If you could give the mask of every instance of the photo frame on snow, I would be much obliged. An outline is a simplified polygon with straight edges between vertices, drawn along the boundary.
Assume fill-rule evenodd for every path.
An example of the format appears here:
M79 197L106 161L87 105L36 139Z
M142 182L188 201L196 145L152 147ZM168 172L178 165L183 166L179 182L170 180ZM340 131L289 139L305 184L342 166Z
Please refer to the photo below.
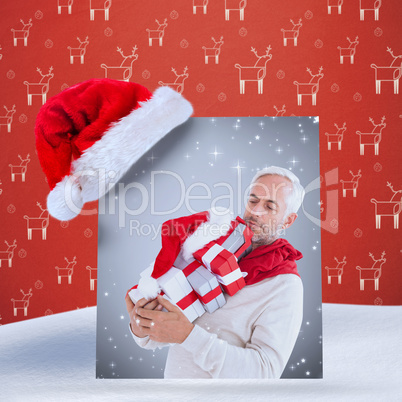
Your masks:
M289 169L299 178L306 194L295 223L281 235L303 254L303 258L297 261L297 268L303 283L304 292L302 325L292 353L282 374L282 378L323 378L322 358L321 273L320 180L319 157L319 125L317 116L299 117L210 117L192 118L172 131L139 160L111 191L99 201L98 237L97 347L96 378L163 378L168 348L146 350L138 346L133 339L129 330L129 317L124 299L127 291L139 281L141 272L155 259L161 248L161 224L167 220L193 214L218 206L230 208L236 216L243 217L250 181L259 170L272 165Z

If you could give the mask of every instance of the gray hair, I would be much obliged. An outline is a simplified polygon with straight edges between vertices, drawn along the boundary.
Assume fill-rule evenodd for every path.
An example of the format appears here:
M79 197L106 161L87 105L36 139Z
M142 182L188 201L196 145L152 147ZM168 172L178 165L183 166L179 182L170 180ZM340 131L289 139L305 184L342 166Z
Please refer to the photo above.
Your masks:
M275 166L270 166L257 172L257 174L252 178L251 185L255 183L260 177L267 175L277 175L282 176L288 179L292 184L292 189L291 193L287 196L286 201L287 208L285 213L285 217L286 216L291 213L296 213L300 207L303 201L305 195L305 191L303 187L300 183L299 178L292 172L287 169Z

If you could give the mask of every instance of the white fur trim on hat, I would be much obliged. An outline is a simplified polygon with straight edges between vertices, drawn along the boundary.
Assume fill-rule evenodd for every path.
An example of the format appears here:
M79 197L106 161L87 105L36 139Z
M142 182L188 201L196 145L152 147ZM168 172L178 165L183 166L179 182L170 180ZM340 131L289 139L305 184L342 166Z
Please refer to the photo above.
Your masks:
M108 192L139 158L143 155L164 136L174 128L187 120L193 112L191 104L176 91L168 87L161 87L156 90L151 98L144 102L140 102L141 106L112 125L102 138L96 142L82 154L80 158L73 162L72 169L75 174L79 173L84 203L98 199Z
M190 262L193 258L193 253L202 248L210 242L219 238L227 234L231 226L231 222L234 218L233 212L228 209L221 207L216 207L209 210L209 217L206 222L197 227L193 234L186 239L182 247L182 255L185 261Z
M155 261L149 265L147 269L146 269L141 273L141 277L138 284L138 290L142 293L143 297L149 300L156 298L159 293L161 289L156 279L151 277L153 270Z
M70 220L77 216L81 211L84 204L81 193L81 190L78 182L74 176L65 176L53 189L48 195L47 200L47 208L50 215L61 221L65 221Z

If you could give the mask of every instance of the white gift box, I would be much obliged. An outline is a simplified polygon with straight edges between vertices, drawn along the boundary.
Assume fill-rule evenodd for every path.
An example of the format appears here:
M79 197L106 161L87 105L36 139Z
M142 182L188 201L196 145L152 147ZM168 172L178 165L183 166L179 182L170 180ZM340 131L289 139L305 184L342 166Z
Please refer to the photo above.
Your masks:
M193 272L187 276L189 283L199 296L203 305L205 309L208 313L212 313L219 308L226 304L226 300L222 292L218 281L215 276L204 267L200 266ZM214 291L214 297L207 297Z
M156 280L167 297L181 309L191 323L206 312L203 306L196 296L192 288L184 274L179 268L172 267L169 271ZM191 295L195 296L195 301L186 302L186 298L192 300Z
M194 291L182 271L174 267L172 267L169 271L156 280L164 294L163 296L172 303L178 306L183 312L189 320L191 322L205 313L205 309L197 297ZM138 289L139 288L130 289L129 295L134 304L139 300L144 297ZM163 311L167 311L164 308Z

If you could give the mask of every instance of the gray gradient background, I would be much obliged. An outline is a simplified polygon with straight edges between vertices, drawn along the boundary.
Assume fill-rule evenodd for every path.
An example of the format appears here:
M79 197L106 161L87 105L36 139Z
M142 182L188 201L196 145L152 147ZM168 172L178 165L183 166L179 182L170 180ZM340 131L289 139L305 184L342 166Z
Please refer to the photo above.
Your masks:
M304 187L319 177L319 126L312 117L245 117L205 118L190 119L163 139L138 161L120 181L121 185L144 185L151 199L151 172L169 171L181 176L187 192L191 184L198 182L206 183L211 190L211 199L190 200L191 210L183 203L177 211L165 214L179 203L181 190L177 179L167 174L156 174L153 188L154 209L160 215L152 214L150 203L145 203L138 188L132 188L125 192L111 191L99 202L97 311L97 353L96 378L162 378L168 348L153 352L138 347L130 335L128 327L129 319L124 299L127 290L138 282L140 273L154 260L161 247L160 226L166 220L209 209L213 200L218 206L231 207L237 215L243 216L244 208L241 200L253 176L258 170L270 165L282 166L291 170L297 175ZM320 219L320 191L318 189L307 193L297 220L284 236L294 247L302 252L304 257L298 261L298 269L304 284L304 313L302 326L295 347L281 378L321 378L323 373L322 350L321 283L321 243L320 228L308 219L303 210ZM212 185L223 182L230 184L233 189L233 205L229 205L228 188ZM130 220L139 221L143 226L142 232L130 231ZM137 212L144 201L145 210L139 215L121 212L125 208ZM191 192L192 196L207 194L205 189L196 186ZM147 235L147 230L153 224L160 232Z

